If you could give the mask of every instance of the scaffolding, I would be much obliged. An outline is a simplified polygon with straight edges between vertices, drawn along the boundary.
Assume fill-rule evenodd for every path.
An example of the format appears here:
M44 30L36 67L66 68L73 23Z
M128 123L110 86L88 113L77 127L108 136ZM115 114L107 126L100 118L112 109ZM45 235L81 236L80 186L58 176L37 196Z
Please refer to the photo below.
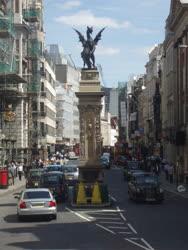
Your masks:
M41 15L41 9L32 7L31 8L25 9L23 11L23 17L26 22L39 22Z
M28 42L28 57L32 59L33 59L43 56L42 49L42 42L38 41L38 39L30 39Z
M6 15L0 15L0 37L2 38L6 38L12 36L13 38L15 33L14 26L14 22L13 18L14 16L12 11L8 11L8 12L4 14Z

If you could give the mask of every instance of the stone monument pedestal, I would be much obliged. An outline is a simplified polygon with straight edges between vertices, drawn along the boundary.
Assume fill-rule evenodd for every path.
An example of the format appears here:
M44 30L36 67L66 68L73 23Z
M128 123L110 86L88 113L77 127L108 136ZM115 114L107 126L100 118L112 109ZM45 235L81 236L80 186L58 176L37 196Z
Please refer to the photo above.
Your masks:
M101 130L100 115L102 107L101 103L101 99L105 94L101 91L101 87L99 77L99 73L97 69L81 69L81 78L79 92L75 93L79 100L79 104L78 107L80 115L80 153L79 176L79 183L76 192L76 198L74 202L78 206L85 206L89 205L102 206L107 204L109 205L107 188L103 181L104 174L100 164L101 149L102 143Z

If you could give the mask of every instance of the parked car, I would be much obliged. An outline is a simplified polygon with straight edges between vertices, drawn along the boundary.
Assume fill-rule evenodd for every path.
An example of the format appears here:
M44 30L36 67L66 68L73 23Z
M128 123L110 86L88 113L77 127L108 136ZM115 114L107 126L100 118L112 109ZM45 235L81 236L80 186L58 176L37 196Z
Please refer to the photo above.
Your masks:
M128 183L128 194L130 199L132 200L151 201L156 201L161 203L164 199L164 192L160 185L159 179L158 176L154 175L150 173L142 172L144 173L137 173L133 174L131 179Z
M52 165L48 165L45 170L47 172L58 171L62 172L63 170L63 165L58 164L54 164Z
M100 162L101 167L108 169L110 168L110 159L107 157L103 155L102 157L101 155Z
M52 193L47 189L43 189L40 188L36 189L27 189L22 192L20 196L15 196L15 198L18 198L17 209L17 214L18 220L22 220L24 218L34 216L40 216L44 215L51 219L56 219L57 217L57 209L56 202L53 197Z
M39 187L40 180L41 176L44 171L44 169L42 168L37 168L33 169L30 169L27 175L26 182L26 188L35 188Z
M72 185L76 184L78 182L79 170L78 166L76 165L71 165L67 164L65 167L64 165L63 172L65 176L65 179L67 183L69 186Z
M43 188L49 188L49 190L50 190L57 201L65 201L67 197L68 193L67 188L67 184L65 178L64 173L59 171L54 171L50 172L47 172L42 175L40 181L40 187Z
M127 161L127 164L124 166L123 171L124 180L125 180L129 181L130 179L131 174L135 171L141 170L140 167L140 162L138 161Z

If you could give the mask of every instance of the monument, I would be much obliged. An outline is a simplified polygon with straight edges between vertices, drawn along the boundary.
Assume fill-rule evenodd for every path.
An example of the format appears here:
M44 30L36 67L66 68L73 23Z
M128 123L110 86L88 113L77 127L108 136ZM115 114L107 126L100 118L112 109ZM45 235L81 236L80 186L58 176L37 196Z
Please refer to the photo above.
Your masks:
M103 182L103 171L100 165L100 161L102 143L101 130L101 122L100 115L102 107L101 102L101 98L105 95L101 90L99 72L95 66L95 58L94 53L97 43L101 39L101 35L105 28L101 29L94 39L91 36L93 29L92 27L87 27L87 39L77 30L75 30L78 34L81 42L83 46L83 51L81 52L81 56L83 60L83 67L81 70L81 78L80 83L79 90L76 94L79 100L79 104L78 107L80 115L80 153L79 176L79 183L76 192L75 205L97 205L109 205L107 186Z

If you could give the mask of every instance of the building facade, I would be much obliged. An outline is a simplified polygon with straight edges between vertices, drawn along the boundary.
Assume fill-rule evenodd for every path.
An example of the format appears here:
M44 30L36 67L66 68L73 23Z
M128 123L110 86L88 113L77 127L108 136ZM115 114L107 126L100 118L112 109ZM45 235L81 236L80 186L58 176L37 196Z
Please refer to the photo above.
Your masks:
M43 17L43 0L9 0L7 1L1 1L0 8L0 28L1 52L0 63L1 67L0 71L2 76L0 81L1 97L1 110L0 114L1 126L1 149L3 157L1 157L2 165L6 161L15 160L24 162L27 165L31 164L31 161L39 157L41 148L44 155L47 156L43 149L45 143L43 139L50 135L54 134L55 125L51 123L52 129L48 127L49 123L48 116L51 116L52 110L54 120L55 109L53 108L49 112L45 112L47 104L45 99L48 99L49 95L45 95L44 90L48 89L53 92L52 96L55 97L54 87L55 81L53 70L46 60L44 54L44 40ZM55 140L46 140L51 144ZM46 82L46 76L50 78L47 81L51 86Z
M59 120L57 120L59 126L57 136L58 143L63 144L74 145L79 143L79 119L78 104L78 100L75 93L79 91L79 86L80 70L74 67L68 60L63 64L56 64L56 77L58 82L56 91L58 98L56 106ZM64 131L60 131L62 127ZM62 138L60 142L60 137Z
M187 82L188 74L187 65L188 58L187 54L188 42L187 36L188 30L188 4L183 1L173 0L171 2L170 12L166 22L166 35L164 43L164 48L165 56L164 60L163 87L163 121L164 143L164 151L166 158L170 159L175 164L176 183L183 182L188 183L188 140L187 136L188 128L188 107Z

